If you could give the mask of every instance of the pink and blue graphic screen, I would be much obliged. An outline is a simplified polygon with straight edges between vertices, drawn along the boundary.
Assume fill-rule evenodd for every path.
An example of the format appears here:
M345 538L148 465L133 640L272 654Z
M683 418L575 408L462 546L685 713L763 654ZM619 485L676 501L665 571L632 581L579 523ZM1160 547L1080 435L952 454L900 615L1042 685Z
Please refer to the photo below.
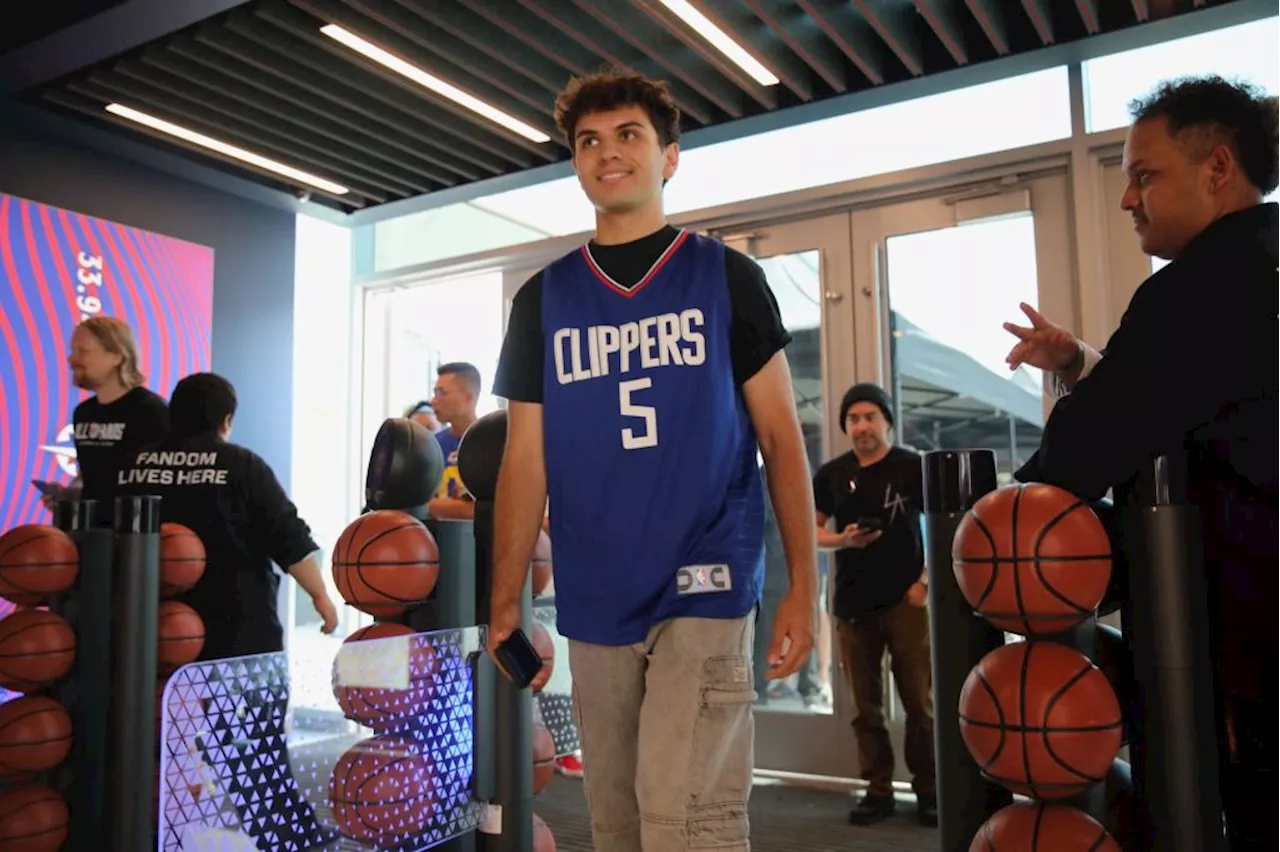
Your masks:
M73 385L66 360L70 337L79 321L98 314L123 318L134 330L149 388L167 398L180 377L209 368L214 256L210 248L0 193L0 511L0 533L23 523L49 523L32 480L69 483L77 473L71 433L73 408L88 395ZM12 607L0 600L0 616Z

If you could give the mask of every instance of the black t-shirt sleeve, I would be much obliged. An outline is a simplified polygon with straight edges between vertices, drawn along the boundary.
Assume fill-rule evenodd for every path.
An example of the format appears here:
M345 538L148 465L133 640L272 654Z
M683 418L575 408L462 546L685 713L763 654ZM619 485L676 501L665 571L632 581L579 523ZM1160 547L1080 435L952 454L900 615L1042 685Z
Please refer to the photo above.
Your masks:
M309 527L299 516L295 506L285 492L269 465L254 453L247 453L245 459L244 483L248 511L257 546L262 548L273 562L285 570L319 548L312 537Z
M834 517L836 509L834 497L830 485L833 469L833 465L829 462L819 467L813 478L813 493L816 511L828 517Z
M545 352L541 313L542 295L542 274L538 273L523 285L514 297L494 383L494 395L516 402L543 403L543 377Z
M738 251L725 247L725 267L732 313L730 336L731 356L736 384L740 386L744 384L765 366L772 357L791 342L792 336L783 325L779 308L763 270L755 261Z
M164 399L156 394L148 392L141 398L135 423L130 426L136 437L135 447L144 447L155 443L165 438L169 430L169 409Z

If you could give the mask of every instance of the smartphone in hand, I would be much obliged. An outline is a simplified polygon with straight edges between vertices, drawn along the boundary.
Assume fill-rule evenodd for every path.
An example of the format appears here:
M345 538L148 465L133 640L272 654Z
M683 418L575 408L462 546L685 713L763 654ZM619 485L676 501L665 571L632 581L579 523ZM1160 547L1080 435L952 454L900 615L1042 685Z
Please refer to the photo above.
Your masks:
M43 495L56 500L61 499L66 489L61 484L40 480L32 480L32 485Z
M860 533L867 533L877 531L883 529L883 523L881 519L876 517L860 517L856 519L855 524L858 528Z
M521 628L517 630L495 649L495 655L516 686L522 689L529 687L540 671L543 664L539 653Z

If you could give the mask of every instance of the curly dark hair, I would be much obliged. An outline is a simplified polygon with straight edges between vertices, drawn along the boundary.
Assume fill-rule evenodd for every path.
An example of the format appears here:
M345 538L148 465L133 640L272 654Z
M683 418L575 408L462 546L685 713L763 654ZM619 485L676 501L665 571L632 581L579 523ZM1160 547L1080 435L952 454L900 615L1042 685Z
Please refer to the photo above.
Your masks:
M661 146L665 147L679 140L681 113L664 81L651 80L639 75L608 71L587 76L573 78L555 102L555 121L571 150L576 148L574 136L578 122L587 114L638 105L645 110L657 134Z
M1130 101L1129 110L1133 123L1156 118L1166 118L1171 134L1196 146L1195 156L1206 156L1215 144L1225 144L1230 147L1247 179L1265 195L1277 189L1277 99L1251 83L1229 81L1217 75L1181 78L1163 82L1150 95Z

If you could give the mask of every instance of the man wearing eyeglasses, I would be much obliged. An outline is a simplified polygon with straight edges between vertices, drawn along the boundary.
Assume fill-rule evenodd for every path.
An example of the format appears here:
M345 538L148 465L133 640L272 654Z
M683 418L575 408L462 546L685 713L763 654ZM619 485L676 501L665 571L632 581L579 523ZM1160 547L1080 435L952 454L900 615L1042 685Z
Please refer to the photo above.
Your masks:
M870 825L891 816L896 809L892 781L896 761L884 719L882 665L885 652L889 653L895 682L906 713L905 757L918 801L917 817L922 826L937 826L929 627L922 531L922 469L919 454L890 442L894 407L885 391L872 383L856 384L845 393L836 417L841 431L849 437L852 449L820 466L813 479L819 547L835 551L836 571L832 613L837 623L842 665L855 699L856 717L853 723L867 792L848 816L853 825Z

